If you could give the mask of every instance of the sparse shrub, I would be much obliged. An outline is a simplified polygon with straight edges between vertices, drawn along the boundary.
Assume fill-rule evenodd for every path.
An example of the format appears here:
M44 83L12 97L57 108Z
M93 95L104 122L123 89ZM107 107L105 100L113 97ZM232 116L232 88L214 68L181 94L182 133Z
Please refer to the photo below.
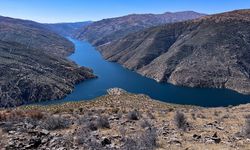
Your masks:
M152 126L147 120L143 120L140 124L142 128L148 128L146 127L151 128Z
M196 116L195 113L191 113L192 119L195 120L196 120Z
M153 150L157 145L157 135L156 130L155 128L151 128L147 130L146 131L146 132L142 134L140 138L138 139L139 141L139 147L141 147L145 149L146 150L151 150L151 149Z
M91 135L91 131L87 128L81 126L78 130L77 128L76 135L76 141L75 142L81 145L82 144L83 144L87 141L88 137L89 139Z
M117 114L117 118L121 119L123 115L123 114L120 110Z
M5 121L6 119L6 113L4 112L0 112L0 121Z
M110 128L110 126L109 121L107 117L103 117L101 116L97 118L96 123L97 127L102 128Z
M155 117L149 110L147 113L147 116L151 119L155 119Z
M131 136L128 138L123 138L124 144L122 148L122 149L131 150L154 150L156 148L157 144L157 137L156 130L154 127L153 129L149 129L144 132L140 134L136 134L135 136Z
M52 116L47 116L47 117L43 122L43 127L48 130L52 130L61 129L69 127L70 123L71 122L67 119L59 115L54 116L56 115Z
M96 131L98 128L96 124L97 123L92 122L94 121L89 121L86 123L86 127L92 131Z
M245 137L250 138L250 115L246 116L245 124L244 131L244 135Z
M82 148L85 149L96 150L100 150L102 149L102 145L99 143L97 141L93 136L91 133L91 130L85 127L81 126L76 132L76 140L75 142L80 145L82 145Z
M126 138L125 137L124 142L122 149L127 150L138 150L138 144L135 139L130 138Z
M214 116L218 117L221 113L220 111L214 111Z
M131 120L139 120L139 112L136 110L134 110L128 113L128 119Z
M15 128L12 122L6 122L5 124L1 126L3 132L8 132L14 130L15 130Z
M79 109L80 114L84 113L83 112L83 108L81 106Z
M186 131L188 126L188 123L184 114L178 111L177 111L174 117L174 120L176 125L178 129L183 129L181 130Z
M170 112L174 111L174 108L169 108L168 111Z
M197 113L197 118L205 119L207 117L202 114L200 112L198 115Z
M26 112L26 117L33 119L40 120L44 118L44 115L41 111L37 110L29 110L27 111Z
M120 109L118 108L113 108L112 111L112 113L117 114L118 113Z

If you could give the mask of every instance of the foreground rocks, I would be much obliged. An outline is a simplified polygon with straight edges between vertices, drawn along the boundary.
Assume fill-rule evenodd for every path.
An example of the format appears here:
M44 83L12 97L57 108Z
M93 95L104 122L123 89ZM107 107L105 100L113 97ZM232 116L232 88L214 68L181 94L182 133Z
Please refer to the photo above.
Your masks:
M121 39L98 47L105 59L119 63L128 68L134 70L143 75L154 79L160 82L168 82L176 85L194 87L228 88L244 94L250 94L250 81L249 77L250 73L250 50L249 52L250 46L249 42L250 36L249 32L250 14L250 10L239 10L231 12L202 17L195 20L159 26L131 34Z
M249 149L250 141L248 138L246 119L249 114L249 105L245 105L227 108L206 108L168 104L153 100L144 95L135 95L123 91L116 94L112 93L98 98L92 101L72 103L68 103L50 106L28 106L20 107L15 110L4 110L0 111L0 146L4 149L89 149L97 150L110 149L130 149L134 150L143 149L192 149L198 150L209 149L225 149L230 150L241 149L239 150ZM120 91L116 89L112 91Z

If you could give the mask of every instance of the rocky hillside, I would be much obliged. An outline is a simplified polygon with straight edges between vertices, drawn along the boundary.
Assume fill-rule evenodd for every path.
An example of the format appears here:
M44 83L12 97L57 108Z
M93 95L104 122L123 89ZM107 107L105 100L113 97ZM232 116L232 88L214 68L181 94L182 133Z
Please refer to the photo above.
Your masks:
M144 95L137 95L131 94L119 89L111 89L109 94L98 98L92 101L87 101L48 106L27 106L11 110L0 110L0 147L4 149L70 149L109 150L164 150L168 149L175 150L185 149L196 150L215 150L219 149L234 150L238 149L243 150L249 150L250 140L250 126L249 105L243 105L235 107L217 108L206 108L168 104L153 100Z
M70 54L74 51L74 46L71 42L55 33L45 28L43 24L41 24L31 21L16 19L5 17L0 16L0 40L2 41L18 43L24 45L29 49L30 48L40 49L51 54L54 54L58 56L66 56Z
M82 40L86 40L93 44L93 45L97 46L116 40L125 36L131 33L147 28L168 23L178 22L186 20L193 19L203 16L205 15L203 14L202 14L190 11L186 11L182 12L172 13L169 12L162 14L157 15L153 14L134 14L126 16L115 18L106 19L92 23L92 24L78 31L78 33L74 36L78 39Z
M61 35L66 36L72 36L80 29L82 29L88 25L89 25L93 22L90 21L86 21L88 22L84 22L68 23L64 23L48 24L44 24L45 26L46 27L51 30Z
M202 17L199 19L155 27L126 36L126 37L111 43L98 47L103 55L107 60L117 62L130 69L134 70L143 75L154 79L160 82L168 82L176 85L194 87L202 87L225 88L231 89L246 94L250 94L250 36L250 10L240 10L236 11Z
M72 52L74 47L72 43L66 39L39 26L41 25L34 22L1 17L0 18L0 107L5 107L14 106L37 101L57 99L65 96L73 90L75 84L86 79L95 77L90 69L78 66L74 63L62 57L68 55Z

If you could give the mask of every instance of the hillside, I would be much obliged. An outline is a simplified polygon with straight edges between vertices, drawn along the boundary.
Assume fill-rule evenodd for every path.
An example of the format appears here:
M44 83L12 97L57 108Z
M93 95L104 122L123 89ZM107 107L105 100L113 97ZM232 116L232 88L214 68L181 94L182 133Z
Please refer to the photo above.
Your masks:
M81 40L85 40L89 41L93 45L97 46L116 40L125 36L131 33L147 28L168 23L178 22L186 20L198 18L205 15L196 12L190 11L186 11L182 12L178 12L174 13L167 12L163 14L134 14L126 16L100 20L102 21L97 21L84 28L79 30L75 35L76 38Z
M86 21L88 22L84 22L68 23L62 23L48 24L44 24L46 28L47 28L61 35L66 36L72 36L80 29L82 29L88 25L89 25L93 22L89 21Z
M67 56L73 52L74 50L74 45L69 41L63 37L45 28L43 24L40 24L32 21L16 19L5 17L0 16L0 40L2 41L19 43L23 45L27 46L27 48L31 48L40 49L51 54L54 54L58 56Z
M168 82L176 85L194 87L228 88L244 94L250 94L250 81L249 77L250 73L250 35L249 33L250 29L249 25L250 21L250 10L240 10L203 17L199 19L155 27L131 34L119 40L98 47L105 59L119 63L126 67L143 75L154 79L160 82Z
M84 149L107 150L139 150L164 150L168 149L175 150L183 149L198 150L202 150L206 149L213 150L220 149L233 150L237 149L248 150L250 143L249 139L250 135L250 128L249 105L243 105L235 107L205 108L200 107L176 105L164 103L150 99L148 96L131 94L119 89L111 89L108 94L91 101L86 101L46 106L26 106L15 109L7 110L0 110L0 147L8 149Z
M96 77L92 74L92 70L82 67L77 66L75 63L71 62L64 57L70 55L74 50L74 46L70 41L46 29L40 24L30 21L15 19L4 17L0 17L0 107L5 107L14 106L37 101L58 99L65 96L73 90L75 84L86 79Z

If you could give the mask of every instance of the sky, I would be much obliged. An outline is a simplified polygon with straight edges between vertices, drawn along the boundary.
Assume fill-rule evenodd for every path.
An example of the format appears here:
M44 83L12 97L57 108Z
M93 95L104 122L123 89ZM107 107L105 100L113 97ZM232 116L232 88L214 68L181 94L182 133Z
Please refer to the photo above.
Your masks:
M0 0L0 16L6 16L16 18L26 19L44 23L72 22L90 21L95 21L107 18L122 16L135 13L139 14L144 13L155 13L157 14L167 12L173 12L191 10L203 13L210 14L218 13L238 9L243 9L250 8L250 0Z

